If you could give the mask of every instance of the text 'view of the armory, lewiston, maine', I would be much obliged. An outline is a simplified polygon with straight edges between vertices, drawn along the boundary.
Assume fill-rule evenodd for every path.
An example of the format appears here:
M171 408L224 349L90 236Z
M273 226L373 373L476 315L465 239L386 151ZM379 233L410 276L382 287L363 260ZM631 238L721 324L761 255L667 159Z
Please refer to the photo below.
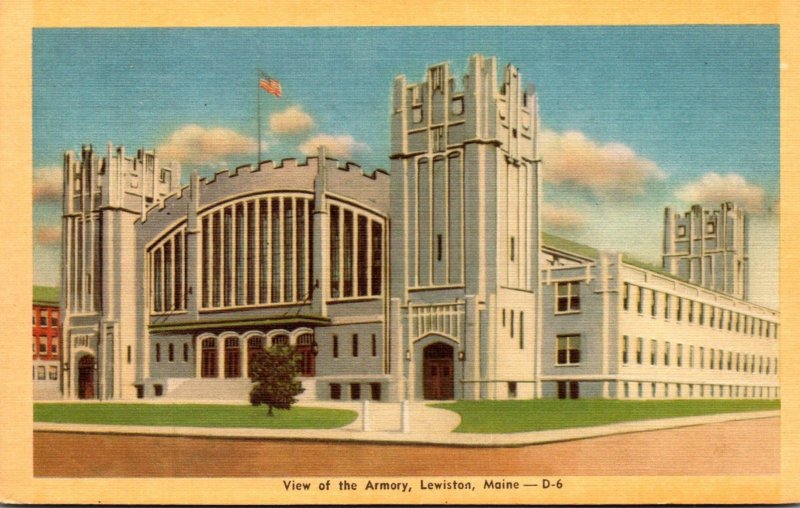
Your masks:
M663 225L663 265L657 268L620 252L601 251L541 231L541 162L538 151L539 115L536 96L513 65L499 68L494 58L473 55L462 78L453 77L447 64L432 65L418 84L398 75L391 87L391 148L386 160L391 172L364 173L358 165L328 158L324 147L306 160L266 161L203 178L193 172L189 185L181 187L181 166L159 159L154 151L88 147L64 155L61 292L50 312L60 312L63 341L52 365L54 377L34 382L36 398L95 399L247 400L250 387L249 364L254 352L273 345L291 345L301 357L302 399L391 401L428 399L601 398L633 399L778 398L778 311L749 302L748 217L739 203L721 202L717 208L665 209ZM35 327L43 316L34 310Z

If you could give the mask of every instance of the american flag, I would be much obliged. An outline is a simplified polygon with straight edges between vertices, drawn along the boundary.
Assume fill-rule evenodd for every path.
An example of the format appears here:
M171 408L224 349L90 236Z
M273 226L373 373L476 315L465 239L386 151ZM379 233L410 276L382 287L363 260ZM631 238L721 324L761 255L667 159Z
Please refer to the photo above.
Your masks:
M261 76L259 80L259 86L263 89L268 93L275 95L277 97L281 97L281 86L279 81L275 79L271 78L267 76Z

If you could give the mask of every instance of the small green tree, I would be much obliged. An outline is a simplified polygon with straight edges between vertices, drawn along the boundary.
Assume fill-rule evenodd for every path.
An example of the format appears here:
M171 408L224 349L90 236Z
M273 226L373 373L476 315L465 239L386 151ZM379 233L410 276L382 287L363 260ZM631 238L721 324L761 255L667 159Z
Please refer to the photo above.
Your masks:
M251 359L250 367L251 371L251 380L255 383L250 393L250 402L254 407L263 404L268 406L268 415L273 417L273 408L288 410L298 400L294 397L304 391L299 380L294 380L299 371L299 357L295 353L293 349L287 346L274 346L266 350L258 350Z

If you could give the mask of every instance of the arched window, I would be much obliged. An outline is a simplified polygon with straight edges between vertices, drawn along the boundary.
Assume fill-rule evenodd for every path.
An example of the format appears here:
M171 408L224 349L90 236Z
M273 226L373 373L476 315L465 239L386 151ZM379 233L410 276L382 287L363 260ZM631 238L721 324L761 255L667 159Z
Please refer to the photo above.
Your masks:
M217 355L216 338L207 338L202 341L201 366L201 377L217 377Z
M252 377L252 367L255 354L259 351L264 351L265 342L264 338L259 336L253 336L248 339L247 344L248 366L248 371L247 373L248 377Z
M315 359L316 353L314 349L315 342L313 333L304 333L297 338L296 352L298 353L300 364L300 376L315 376Z
M288 346L290 342L289 340L289 336L284 334L279 334L281 335L276 335L272 337L272 346Z
M241 377L241 357L239 339L238 337L229 337L225 339L225 378L236 378Z

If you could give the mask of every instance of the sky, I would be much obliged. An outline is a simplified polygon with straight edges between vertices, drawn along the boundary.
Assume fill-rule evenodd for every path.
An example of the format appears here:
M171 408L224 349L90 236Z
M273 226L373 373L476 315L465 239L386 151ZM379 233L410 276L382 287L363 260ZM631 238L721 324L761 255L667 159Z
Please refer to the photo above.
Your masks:
M777 26L705 26L657 27L425 27L206 29L36 29L33 37L33 162L34 284L59 285L62 153L91 143L102 153L109 141L131 152L139 148L156 149L159 156L181 162L184 184L194 169L204 175L256 161L257 155L257 98L261 101L262 159L305 158L321 143L338 159L355 162L367 169L388 168L390 93L394 76L405 73L410 82L422 81L427 66L448 60L459 84L471 53L497 57L500 66L513 62L526 82L536 86L541 116L540 152L544 162L543 219L545 230L602 249L621 250L660 266L664 206L684 212L694 203L715 207L728 199L743 205L750 215L751 300L775 308L778 301L779 119L779 32ZM283 95L278 99L256 88L259 68L282 83Z

